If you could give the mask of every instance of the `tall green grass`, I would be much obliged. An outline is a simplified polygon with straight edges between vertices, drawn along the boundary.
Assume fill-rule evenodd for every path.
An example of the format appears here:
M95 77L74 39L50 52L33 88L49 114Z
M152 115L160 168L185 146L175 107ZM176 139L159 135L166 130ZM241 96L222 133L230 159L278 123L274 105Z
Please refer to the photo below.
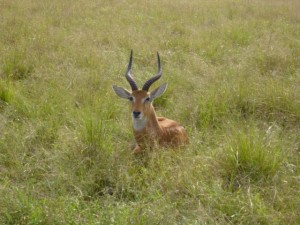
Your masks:
M300 219L298 198L300 189L299 177L300 83L299 3L295 0L253 1L154 1L148 2L132 1L37 1L33 0L17 1L4 0L0 4L0 102L0 224L297 224ZM129 88L124 76L131 48L134 52L133 74L139 85L156 72L156 51L160 52L163 70L162 82L168 82L168 88L165 94L154 103L158 116L166 116L179 122L187 128L190 144L180 149L157 149L140 156L133 156L130 149L133 142L128 104L116 97L111 89L112 83Z

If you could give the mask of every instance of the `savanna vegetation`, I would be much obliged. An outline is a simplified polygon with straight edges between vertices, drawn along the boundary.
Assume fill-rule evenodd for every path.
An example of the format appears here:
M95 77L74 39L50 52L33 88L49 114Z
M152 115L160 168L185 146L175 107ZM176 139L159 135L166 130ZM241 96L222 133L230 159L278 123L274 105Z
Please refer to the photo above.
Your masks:
M299 224L300 214L300 0L193 0L189 1L175 0L138 1L134 0L42 0L0 0L0 224L212 224ZM179 121L189 132L190 144L180 149L157 149L136 157L130 150L133 138L128 104L116 96L111 89L112 84L129 87L124 76L131 48L134 52L133 75L140 85L156 72L156 51L160 52L163 69L163 78L153 86L168 82L169 86L165 94L154 103L158 114Z

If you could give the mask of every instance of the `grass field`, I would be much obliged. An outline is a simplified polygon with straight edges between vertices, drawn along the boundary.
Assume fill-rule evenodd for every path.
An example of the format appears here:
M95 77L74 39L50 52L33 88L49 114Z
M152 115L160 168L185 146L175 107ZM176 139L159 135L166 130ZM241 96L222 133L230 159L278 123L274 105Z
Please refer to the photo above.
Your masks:
M0 0L0 224L164 224L299 224L300 218L300 0L193 0L189 1L173 0L138 1L134 0L50 0ZM163 69L163 76L156 86L168 81L169 86L165 94L154 103L158 115L165 116L180 122L188 131L191 144L181 149L158 149L141 156L132 155L130 149L133 137L127 103L116 96L111 89L112 84L130 88L124 77L131 48L134 52L133 75L140 85L148 78L156 73L156 51L160 52Z

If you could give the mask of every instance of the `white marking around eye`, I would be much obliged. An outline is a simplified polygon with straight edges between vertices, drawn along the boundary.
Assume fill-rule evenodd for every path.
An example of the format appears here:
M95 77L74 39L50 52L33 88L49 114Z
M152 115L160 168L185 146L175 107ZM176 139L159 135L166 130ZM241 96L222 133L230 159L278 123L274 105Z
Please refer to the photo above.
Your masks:
M142 99L142 103L145 103L147 98L151 98L149 97L151 96L148 96ZM150 99L150 100L151 100L152 99Z
M135 97L131 95L130 98L131 96L133 100L132 101L128 100L131 102L135 103L133 102L135 102Z

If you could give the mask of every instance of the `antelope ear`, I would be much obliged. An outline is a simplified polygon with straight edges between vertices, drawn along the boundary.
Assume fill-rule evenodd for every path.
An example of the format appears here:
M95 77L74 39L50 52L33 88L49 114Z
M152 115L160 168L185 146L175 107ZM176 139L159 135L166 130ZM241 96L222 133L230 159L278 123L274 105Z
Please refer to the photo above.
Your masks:
M128 99L132 96L130 92L125 89L121 87L119 87L115 85L113 85L112 88L117 95L121 98L123 98Z
M161 96L165 91L167 87L167 83L163 84L156 89L151 92L150 94L150 98L153 100L156 98Z

